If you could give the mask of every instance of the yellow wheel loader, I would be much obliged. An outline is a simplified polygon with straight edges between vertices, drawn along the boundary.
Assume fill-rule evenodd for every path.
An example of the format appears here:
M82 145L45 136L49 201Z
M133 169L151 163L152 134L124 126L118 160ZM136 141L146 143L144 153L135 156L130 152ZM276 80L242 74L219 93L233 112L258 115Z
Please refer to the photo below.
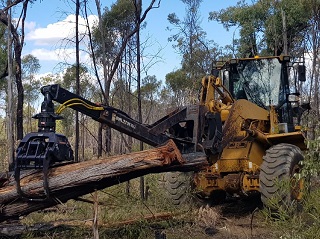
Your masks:
M300 178L301 168L301 163L303 159L302 150L306 150L305 138L300 125L302 113L309 108L309 104L300 104L299 93L296 88L300 80L305 82L305 66L300 63L293 65L288 56L260 57L240 59L231 59L220 68L214 69L212 75L203 78L200 104L206 106L211 113L221 115L222 131L220 136L219 153L209 155L210 166L195 175L195 186L200 195L216 201L221 199L227 193L231 195L244 196L257 192L261 192L261 199L264 204L272 204L271 198L275 198L277 202L283 203L301 199L303 186L303 182Z
M309 104L300 104L299 95L296 87L300 81L305 81L305 68L303 64L299 63L292 65L288 56L279 56L275 57L260 57L241 59L232 59L226 62L220 67L216 67L212 70L212 74L203 78L199 104L179 108L150 125L140 123L121 110L105 105L98 105L83 98L55 84L42 87L40 92L45 96L41 108L41 112L34 117L38 120L38 132L29 133L19 144L14 166L17 189L21 197L28 199L21 190L20 183L20 170L36 168L43 168L46 197L32 200L50 200L50 192L47 177L48 168L63 163L73 163L73 152L65 136L55 133L55 120L60 119L59 113L65 108L69 107L91 117L95 120L153 146L161 145L170 139L174 141L185 158L192 157L206 156L210 165L205 169L192 175L197 194L204 198L216 201L222 200L226 194L244 196L260 192L263 203L267 204L269 199L278 196L280 201L289 201L301 199L303 183L298 176L301 172L302 150L307 150L300 124L302 113L309 108ZM165 177L165 184L175 204L180 204L186 197L190 181L185 179L185 173L167 173ZM290 180L288 190L281 190L279 183ZM55 112L52 100L61 104Z

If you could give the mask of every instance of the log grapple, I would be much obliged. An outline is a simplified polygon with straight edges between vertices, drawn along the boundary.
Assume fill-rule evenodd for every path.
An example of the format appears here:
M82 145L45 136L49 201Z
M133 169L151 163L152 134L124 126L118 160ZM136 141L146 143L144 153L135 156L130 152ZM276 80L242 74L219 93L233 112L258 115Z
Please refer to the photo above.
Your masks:
M69 163L74 161L73 151L66 136L55 132L56 124L56 119L62 119L62 117L54 113L54 105L52 101L52 98L49 92L45 90L47 88L42 88L41 91L44 96L44 99L41 105L41 112L32 117L38 120L38 132L32 132L27 134L21 141L16 151L16 156L14 169L15 173L15 179L18 193L23 198L30 200L47 200L49 197L48 172L49 167L59 164ZM20 184L20 171L26 169L43 169L43 184L46 197L44 198L28 198L28 196L22 192Z

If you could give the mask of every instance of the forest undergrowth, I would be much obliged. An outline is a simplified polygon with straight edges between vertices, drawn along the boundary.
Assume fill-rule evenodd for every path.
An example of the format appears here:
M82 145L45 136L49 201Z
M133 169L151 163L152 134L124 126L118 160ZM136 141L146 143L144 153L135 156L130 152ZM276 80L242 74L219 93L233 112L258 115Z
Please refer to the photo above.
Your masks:
M100 238L208 238L257 238L306 239L317 238L320 225L320 178L318 177L320 166L318 159L319 145L318 141L308 141L309 150L305 155L303 170L300 176L304 178L304 198L299 204L295 203L289 205L283 210L279 210L276 214L272 211L262 207L259 196L243 199L228 197L224 203L210 207L191 198L189 202L178 207L172 205L166 195L165 189L160 186L163 174L151 174L145 176L146 188L145 199L141 201L139 187L139 178L99 191L97 196L99 204L98 209L98 229ZM32 213L26 217L21 217L19 221L7 222L0 225L0 238L92 238L92 223L94 216L94 195L90 194L75 200L70 200L66 203L55 207Z

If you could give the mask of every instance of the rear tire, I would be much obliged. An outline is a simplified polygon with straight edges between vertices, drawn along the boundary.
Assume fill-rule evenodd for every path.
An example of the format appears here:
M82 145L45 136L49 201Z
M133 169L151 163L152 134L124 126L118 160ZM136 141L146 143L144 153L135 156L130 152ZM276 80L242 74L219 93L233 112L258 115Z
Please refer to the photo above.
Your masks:
M271 147L266 151L261 168L259 179L260 179L260 186L261 200L264 205L272 209L277 210L281 207L285 206L285 208L291 205L293 201L297 201L301 199L303 183L302 179L298 179L298 175L301 171L301 167L300 162L304 159L300 149L294 145L282 143Z
M166 172L164 176L164 187L167 193L167 195L172 204L177 206L180 205L188 203L191 200L192 196L192 191L193 173L189 172L188 173L184 172Z

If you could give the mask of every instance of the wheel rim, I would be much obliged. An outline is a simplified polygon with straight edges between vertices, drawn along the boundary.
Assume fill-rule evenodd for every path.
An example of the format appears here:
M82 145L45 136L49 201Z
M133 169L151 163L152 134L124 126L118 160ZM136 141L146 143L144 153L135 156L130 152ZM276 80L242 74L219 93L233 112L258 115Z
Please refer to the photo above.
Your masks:
M301 175L301 168L299 165L295 165L292 171L293 172L292 177L290 181L291 189L291 198L294 200L298 200L298 201L302 200L303 195L304 181Z

